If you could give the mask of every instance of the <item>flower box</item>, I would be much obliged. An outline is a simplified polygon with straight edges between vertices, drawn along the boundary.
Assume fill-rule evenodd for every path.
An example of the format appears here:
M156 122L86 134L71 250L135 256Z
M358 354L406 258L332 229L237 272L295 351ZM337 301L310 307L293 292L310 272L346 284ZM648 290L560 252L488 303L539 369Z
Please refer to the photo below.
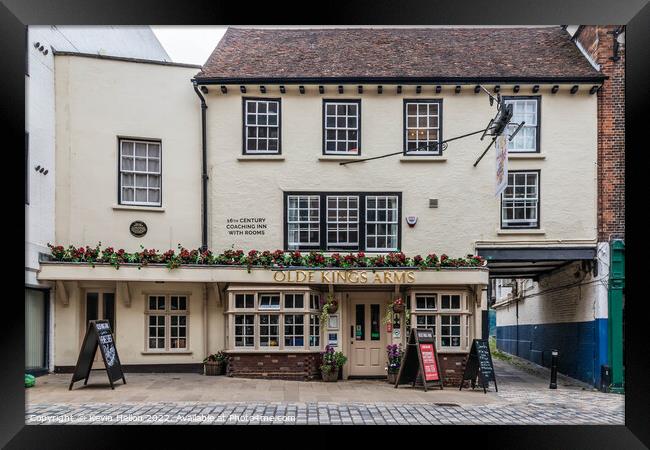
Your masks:
M209 361L204 363L204 371L205 375L209 376L213 376L224 375L226 371L227 364L223 362L217 362Z

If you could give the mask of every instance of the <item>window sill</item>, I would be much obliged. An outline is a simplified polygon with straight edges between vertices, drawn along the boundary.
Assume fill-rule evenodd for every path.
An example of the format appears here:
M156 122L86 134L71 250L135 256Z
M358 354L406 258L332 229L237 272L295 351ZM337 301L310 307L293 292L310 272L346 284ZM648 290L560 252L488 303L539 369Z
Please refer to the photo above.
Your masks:
M191 351L142 351L141 354L144 355L191 355L194 353Z
M400 156L400 162L405 163L443 163L447 161L447 158L443 156Z
M155 206L150 207L144 206L128 205L124 205L114 204L112 207L113 210L134 211L148 212L159 213L165 213L165 208L161 207L153 207Z
M268 155L243 155L238 157L237 160L241 162L252 161L284 161L284 155L278 155L270 154Z
M352 161L362 159L362 156L358 155L323 155L318 158L319 161L328 161L332 162L347 161Z
M497 229L497 235L545 235L545 230L541 229Z
M509 153L508 155L508 159L511 160L542 160L546 159L546 155L542 153Z
M309 353L322 352L321 348L315 347L312 349L306 349L302 348L292 349L275 349L271 348L267 349L250 349L234 348L223 350L227 353L265 354L270 353Z

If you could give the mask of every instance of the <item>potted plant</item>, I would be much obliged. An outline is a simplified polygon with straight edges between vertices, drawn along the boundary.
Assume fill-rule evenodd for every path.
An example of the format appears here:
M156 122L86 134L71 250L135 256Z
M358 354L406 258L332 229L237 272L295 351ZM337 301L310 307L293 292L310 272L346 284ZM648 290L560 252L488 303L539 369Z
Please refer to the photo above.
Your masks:
M389 384L395 384L397 375L401 366L401 362L404 352L401 344L391 344L386 347L387 351L388 360L387 373L387 380Z
M399 314L405 311L405 304L402 298L400 297L386 305L386 312L382 321L385 325L393 322L393 314Z
M323 381L328 382L336 382L338 378L340 368L347 362L347 358L341 351L335 352L333 347L327 344L325 352L324 351L321 355L322 360L320 368Z
M227 354L221 351L220 351L215 354L211 354L203 360L204 366L204 371L205 375L212 376L221 375L225 374L227 366L228 358Z
M321 324L328 324L329 315L337 312L338 308L338 301L335 299L333 294L328 294L325 300L321 300Z

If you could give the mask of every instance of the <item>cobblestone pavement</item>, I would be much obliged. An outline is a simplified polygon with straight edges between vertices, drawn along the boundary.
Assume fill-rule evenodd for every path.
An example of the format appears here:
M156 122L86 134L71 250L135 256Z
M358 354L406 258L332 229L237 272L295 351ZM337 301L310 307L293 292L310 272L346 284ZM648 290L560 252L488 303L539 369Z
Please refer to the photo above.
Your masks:
M443 392L450 396L454 388L426 392L428 401L379 401L375 398L369 398L369 402L349 401L343 399L336 401L271 401L261 398L256 401L237 402L187 401L165 401L161 402L141 401L114 402L94 401L80 403L40 402L31 396L26 413L26 424L291 424L532 424L539 425L562 424L624 424L624 399L622 395L602 393L564 379L559 381L557 390L548 390L548 380L530 374L510 364L495 359L498 387L498 393L492 387L487 395L480 390L459 393L454 403L435 395ZM490 401L481 403L464 401L468 395ZM413 388L405 387L397 390L407 392ZM266 383L265 379L257 383Z

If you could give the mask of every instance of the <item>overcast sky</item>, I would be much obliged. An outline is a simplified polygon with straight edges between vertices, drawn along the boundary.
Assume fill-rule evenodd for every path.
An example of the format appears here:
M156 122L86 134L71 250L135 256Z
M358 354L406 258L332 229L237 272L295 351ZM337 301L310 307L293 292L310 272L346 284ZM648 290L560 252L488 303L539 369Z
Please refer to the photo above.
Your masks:
M214 49L226 30L227 26L150 26L154 33L172 60L173 62L203 65Z

